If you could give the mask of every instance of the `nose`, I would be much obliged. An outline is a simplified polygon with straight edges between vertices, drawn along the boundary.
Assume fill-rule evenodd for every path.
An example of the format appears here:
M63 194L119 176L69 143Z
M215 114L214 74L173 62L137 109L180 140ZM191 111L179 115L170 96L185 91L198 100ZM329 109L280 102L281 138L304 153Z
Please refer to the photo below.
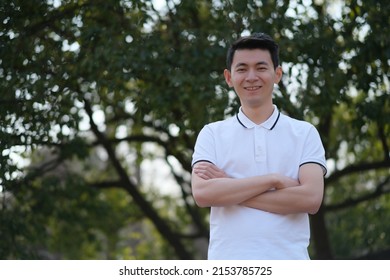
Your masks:
M246 80L249 82L257 81L258 77L257 78L256 71L254 69L250 69L247 73Z

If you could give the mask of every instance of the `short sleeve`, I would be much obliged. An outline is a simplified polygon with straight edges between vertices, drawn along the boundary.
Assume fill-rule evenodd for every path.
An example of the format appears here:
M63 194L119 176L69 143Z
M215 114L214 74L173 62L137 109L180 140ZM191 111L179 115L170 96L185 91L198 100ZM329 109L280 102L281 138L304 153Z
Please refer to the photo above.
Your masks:
M215 141L212 129L211 129L210 125L205 125L199 133L196 142L194 149L194 152L192 158L192 166L196 163L201 161L205 161L210 162L214 164L216 164L216 152Z
M306 137L302 156L300 163L300 167L301 166L308 163L316 163L322 166L324 174L324 176L327 172L325 153L325 151L319 134L315 127L311 125L311 126Z

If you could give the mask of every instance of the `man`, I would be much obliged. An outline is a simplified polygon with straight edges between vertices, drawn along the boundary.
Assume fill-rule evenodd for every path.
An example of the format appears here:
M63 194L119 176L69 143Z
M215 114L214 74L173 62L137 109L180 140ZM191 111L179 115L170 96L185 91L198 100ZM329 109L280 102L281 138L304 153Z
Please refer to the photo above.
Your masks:
M278 46L270 36L262 33L240 38L229 48L227 56L227 67L224 71L224 76L228 86L234 88L241 105L238 114L225 120L206 125L199 133L193 156L192 188L195 201L201 207L211 207L210 224L210 241L208 255L208 259L309 259L307 248L309 244L310 232L308 214L316 214L322 202L324 183L323 177L326 172L325 152L318 133L314 126L306 122L293 119L281 113L273 103L273 87L281 80L282 70L279 65Z

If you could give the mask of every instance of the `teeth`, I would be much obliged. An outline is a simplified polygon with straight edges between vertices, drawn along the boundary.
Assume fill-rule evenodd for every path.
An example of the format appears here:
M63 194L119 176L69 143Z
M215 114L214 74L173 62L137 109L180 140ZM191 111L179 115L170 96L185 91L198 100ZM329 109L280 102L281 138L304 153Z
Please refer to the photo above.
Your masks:
M261 88L259 87L246 87L247 90L255 90Z

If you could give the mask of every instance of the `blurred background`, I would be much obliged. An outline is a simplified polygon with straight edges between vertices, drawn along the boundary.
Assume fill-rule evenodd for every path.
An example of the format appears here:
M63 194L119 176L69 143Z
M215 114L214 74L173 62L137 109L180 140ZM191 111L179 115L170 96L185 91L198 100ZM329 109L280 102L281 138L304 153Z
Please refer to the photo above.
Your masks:
M328 170L324 202L318 214L311 216L312 234L310 249L312 259L390 259L390 29L390 1L384 0L252 0L196 0L192 1L168 0L48 0L42 1L2 0L0 8L0 259L205 259L207 249L209 209L200 209L194 203L190 187L191 158L197 134L206 123L234 115L239 105L234 93L226 86L223 76L227 47L232 40L252 32L266 32L280 44L280 55L284 76L275 91L274 101L281 110L290 116L312 122L320 132L326 151Z

